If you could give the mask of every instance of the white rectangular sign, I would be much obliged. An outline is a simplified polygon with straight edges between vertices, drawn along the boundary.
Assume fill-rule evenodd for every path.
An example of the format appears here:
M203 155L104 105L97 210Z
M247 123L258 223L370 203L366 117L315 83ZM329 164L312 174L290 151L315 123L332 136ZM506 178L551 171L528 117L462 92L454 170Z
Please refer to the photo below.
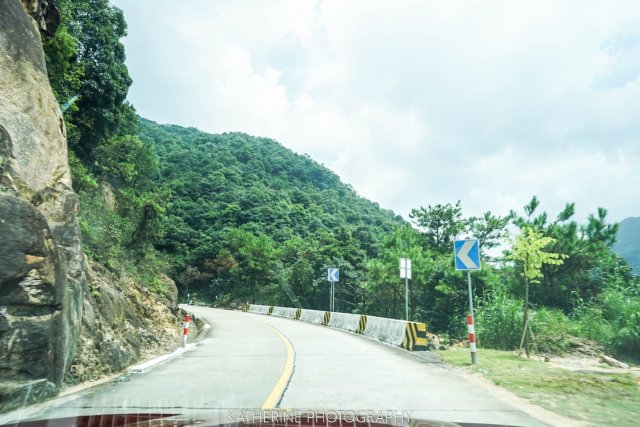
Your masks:
M411 259L405 258L401 258L400 261L400 278L404 278L411 279L412 277L411 270L412 272Z

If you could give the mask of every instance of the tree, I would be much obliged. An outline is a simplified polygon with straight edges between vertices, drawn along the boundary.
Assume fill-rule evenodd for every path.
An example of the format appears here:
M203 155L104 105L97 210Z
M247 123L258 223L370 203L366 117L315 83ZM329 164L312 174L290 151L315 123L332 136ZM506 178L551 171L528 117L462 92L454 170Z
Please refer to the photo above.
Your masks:
M479 242L479 246L482 251L494 248L500 245L503 240L508 236L508 232L506 228L510 220L510 216L503 217L495 216L489 211L484 213L482 217L470 219L470 229L471 233Z
M525 350L528 358L529 356L526 333L528 324L529 288L530 284L538 284L543 276L542 269L544 264L553 265L561 265L567 257L566 255L552 252L547 252L543 250L546 246L555 242L555 239L545 236L540 232L528 226L521 229L521 234L517 236L512 246L511 251L507 256L507 259L513 260L520 266L521 270L520 274L524 280L525 288L525 299L523 321L523 335L525 342Z
M130 132L129 125L133 121L138 122L131 106L125 102L128 89L132 82L125 64L125 51L120 39L126 35L126 23L121 10L109 4L109 0L61 0L56 3L63 17L56 36L44 43L48 74L58 100L62 104L75 95L79 96L75 106L64 115L69 131L69 145L83 161L91 156L91 149L112 135L122 135L124 129Z
M155 180L158 174L158 160L149 144L143 142L137 136L128 135L109 138L106 142L101 144L94 149L94 156L100 161L96 163L96 170L101 176L125 185L133 189L140 190L152 188L156 185Z
M434 206L429 205L428 208L421 207L417 209L412 209L409 216L420 229L423 235L427 248L442 253L447 253L451 252L453 239L457 236L468 232L472 220L463 218L461 203L459 200L454 206L449 203L444 205L438 204Z
M616 272L617 262L611 248L615 240L618 228L617 224L607 224L607 210L599 208L596 214L589 215L586 224L578 224L573 218L575 211L575 203L567 203L563 210L554 219L545 212L536 212L541 202L534 196L524 208L525 216L520 216L512 212L513 223L520 228L530 227L556 240L547 248L550 252L564 253L570 257L561 265L545 265L542 269L543 277L539 286L533 288L530 297L535 303L561 309L568 315L579 303L593 301L607 286L607 278Z
M423 317L418 302L422 300L427 286L428 272L433 269L430 253L420 245L420 235L408 225L397 227L394 233L387 236L384 242L380 256L369 261L367 265L367 279L366 286L368 302L366 306L366 312L394 318L404 318L404 281L399 278L399 258L408 258L412 260L412 276L409 288L409 300L410 318L414 320Z

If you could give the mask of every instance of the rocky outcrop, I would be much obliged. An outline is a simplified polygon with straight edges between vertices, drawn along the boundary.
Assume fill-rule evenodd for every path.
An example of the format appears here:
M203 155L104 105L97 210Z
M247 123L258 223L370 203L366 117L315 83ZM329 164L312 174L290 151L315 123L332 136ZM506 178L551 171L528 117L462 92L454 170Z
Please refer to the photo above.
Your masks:
M90 261L88 270L89 288L84 301L84 314L82 322L82 330L76 355L65 378L65 383L70 384L95 379L101 376L121 371L133 363L146 357L174 350L180 342L179 331L175 303L171 305L161 303L156 295L138 285L131 278L113 273L96 263ZM167 294L177 293L175 283L165 276Z
M40 30L44 34L50 36L54 35L60 23L60 14L53 0L22 0L23 7L28 14L34 19Z
M38 25L26 14L19 0L3 0L0 15L0 153L2 160L0 175L0 231L2 262L0 274L0 377L7 382L39 380L42 389L51 390L61 385L68 366L75 353L75 344L79 337L86 283L85 266L80 243L80 230L77 222L78 200L72 189L68 164L64 121L57 102L49 85Z
M113 211L117 210L117 201L113 187L108 183L108 182L104 181L100 183L98 191L99 191L100 198L104 206Z
M80 230L77 217L79 209L78 196L73 192L67 157L66 130L62 114L49 84L39 30L51 31L50 2L25 0L0 0L0 411L39 400L56 393L61 386L121 370L151 352L160 351L178 343L178 321L169 306L128 279L110 274L96 265L90 267L82 251ZM175 295L175 285L169 280L169 295Z

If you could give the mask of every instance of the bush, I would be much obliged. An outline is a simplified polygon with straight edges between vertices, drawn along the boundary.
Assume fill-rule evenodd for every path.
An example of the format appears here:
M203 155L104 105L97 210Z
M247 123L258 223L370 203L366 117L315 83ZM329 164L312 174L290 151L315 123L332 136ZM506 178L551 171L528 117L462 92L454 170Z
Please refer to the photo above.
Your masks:
M154 249L147 249L140 257L133 262L127 265L128 274L140 285L148 289L158 295L163 296L168 292L168 284L160 275L168 269L166 260Z
M83 247L88 256L112 269L132 258L131 254L126 245L127 238L131 233L132 226L127 220L105 207L97 194L86 192L79 192L81 211L79 217L79 223L82 235Z
M578 306L571 315L571 331L574 335L594 340L610 349L615 354L640 359L640 296L630 289L614 285L604 290L592 303Z
M540 352L552 354L563 354L577 341L571 337L579 337L594 341L606 347L615 355L629 357L640 361L640 291L635 287L624 287L613 284L606 289L591 303L578 305L568 317L560 310L543 307L530 310L530 320L536 343ZM504 286L499 285L487 292L478 303L476 322L478 341L483 347L507 350L517 349L522 335L523 319L523 300L512 297Z
M476 318L478 341L483 347L507 350L517 349L522 331L523 317L523 301L519 299L509 296L505 287L499 286L488 293L486 297L479 302Z
M614 332L613 326L604 316L602 308L593 304L588 305L581 305L576 308L570 316L571 322L571 330L574 335L595 341L606 346L611 344Z
M609 343L616 353L640 359L640 296L628 289L613 288L613 287L604 291L600 299L604 317L610 320L613 326L613 334Z
M506 288L502 286L498 286L489 292L484 299L479 302L476 319L478 337L478 341L483 347L504 350L514 350L518 348L522 337L523 323L523 311L524 303L521 299L515 298L509 295ZM570 330L570 322L560 310L541 308L537 310L530 309L529 313L531 326L539 352L554 354L562 353L568 349Z
M541 353L556 354L561 354L567 351L571 342L570 337L570 321L561 310L554 309L542 308L531 312L531 326L538 349Z
M98 184L95 178L88 169L77 156L73 150L68 150L68 160L71 173L73 189L77 192L85 191L89 192L94 191L98 188Z
M162 255L150 245L142 247L134 247L131 242L135 227L132 221L107 208L96 192L82 191L79 194L81 206L81 212L79 216L79 222L82 235L83 248L87 256L114 271L127 274L140 285L161 296L165 295L168 289L166 281L160 275L168 270L168 264L167 257Z

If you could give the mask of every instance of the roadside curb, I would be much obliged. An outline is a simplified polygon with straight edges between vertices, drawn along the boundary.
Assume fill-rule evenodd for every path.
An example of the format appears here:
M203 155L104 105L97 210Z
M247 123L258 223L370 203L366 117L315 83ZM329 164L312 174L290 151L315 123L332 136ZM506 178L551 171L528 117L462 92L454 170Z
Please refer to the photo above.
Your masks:
M134 366L132 366L127 369L127 373L131 374L135 374L142 373L162 364L177 357L178 357L194 348L197 345L192 343L183 348L182 347L177 349L171 353L163 355Z
M0 425L9 423L16 417L20 419L24 419L35 416L45 408L53 404L58 406L62 402L70 402L82 396L81 392L112 382L117 382L123 377L126 381L127 375L134 375L146 372L171 360L181 356L198 346L211 329L211 325L202 319L196 319L193 324L197 326L197 331L193 336L193 342L189 343L185 348L180 347L170 353L164 354L129 367L122 371L110 374L94 380L89 380L63 388L56 395L44 400L19 408L8 411L0 414Z
M207 331L211 328L210 324L201 321L204 325L198 327L198 331L194 339L195 342L190 343L185 347L180 347L171 353L165 354L137 365L132 366L127 369L127 373L132 374L139 374L161 365L171 360L181 356L185 353L194 349L198 345L202 338L206 335Z

